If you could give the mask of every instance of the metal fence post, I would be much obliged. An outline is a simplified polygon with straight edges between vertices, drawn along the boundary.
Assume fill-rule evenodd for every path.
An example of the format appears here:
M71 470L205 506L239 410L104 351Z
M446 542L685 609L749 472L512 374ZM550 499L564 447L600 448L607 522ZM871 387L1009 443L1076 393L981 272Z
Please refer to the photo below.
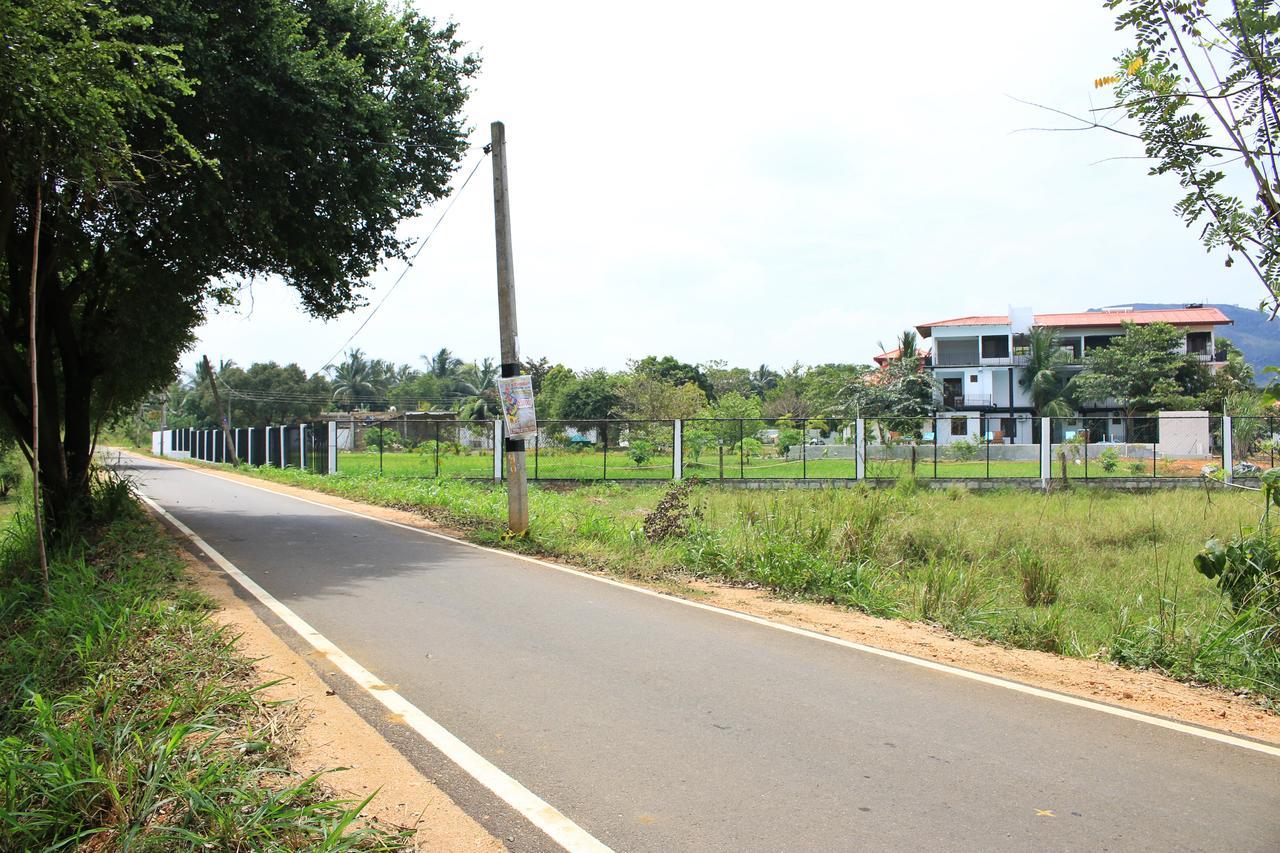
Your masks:
M865 480L866 476L866 462L865 455L866 451L865 436L865 422L863 418L859 417L855 421L855 479L859 481Z
M940 436L939 429L938 418L936 412L933 418L933 479L938 479L938 452Z
M282 425L278 429L280 440L280 468L283 469L287 467L286 463L287 457L287 428Z
M306 442L306 424L299 424L298 432L299 440L299 469L304 471L307 467Z
M1222 420L1223 463L1225 483L1233 483L1234 457L1232 443L1232 417L1224 414Z
M682 479L682 419L675 419L673 422L673 463L672 476L673 480L678 481Z
M801 442L802 464L802 479L807 479L807 419L802 419L801 424L802 444Z
M440 471L439 465L440 443L440 423L437 419L435 423L435 436L434 459L434 477L438 479Z
M602 480L608 480L608 427L607 422L600 422L600 428L602 432L603 450L603 471Z
M739 428L739 460L740 464L739 479L745 479L744 450L743 442L744 440L744 419L738 418Z
M985 479L990 479L990 448L992 436L992 432L987 428L989 424L985 415L980 416L980 427L985 444L986 457L985 462Z
M1047 417L1041 417L1040 440L1039 444L1040 460L1040 475L1043 487L1048 488L1049 482L1052 478L1051 427L1051 419Z

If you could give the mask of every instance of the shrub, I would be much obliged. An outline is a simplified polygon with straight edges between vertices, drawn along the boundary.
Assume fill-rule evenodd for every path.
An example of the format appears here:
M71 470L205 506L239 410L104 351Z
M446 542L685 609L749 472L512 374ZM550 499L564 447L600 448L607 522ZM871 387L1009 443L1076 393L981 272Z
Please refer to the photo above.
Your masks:
M627 451L627 456L638 466L642 466L653 457L655 448L653 443L646 439L633 437L629 441Z
M21 485L29 468L25 460L16 448L10 448L0 458L0 497L7 497L11 490Z
M952 441L946 446L950 448L955 459L959 461L968 461L973 459L977 454L980 446L979 442L963 438L959 438Z
M1120 462L1120 458L1118 452L1113 448L1106 448L1098 455L1098 460L1104 472L1111 473L1118 469Z
M1055 604L1059 597L1059 584L1057 572L1039 554L1024 546L1013 549L1012 558L1016 565L1021 587L1023 601L1029 607L1046 607Z
M791 448L803 444L804 440L804 435L799 429L793 428L787 428L780 431L777 442L779 455L786 456Z
M946 495L949 500L956 501L963 499L968 496L969 492L968 488L957 483L951 483L946 490Z

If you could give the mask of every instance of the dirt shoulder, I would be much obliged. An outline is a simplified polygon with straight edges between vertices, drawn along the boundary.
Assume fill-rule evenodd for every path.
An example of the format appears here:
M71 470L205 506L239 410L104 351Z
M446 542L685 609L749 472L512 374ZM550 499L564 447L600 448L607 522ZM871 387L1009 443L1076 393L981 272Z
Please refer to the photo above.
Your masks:
M182 549L190 580L219 606L211 618L237 636L238 652L253 660L261 682L275 682L258 693L261 700L288 704L297 736L290 745L291 769L303 776L334 769L322 778L338 797L360 801L378 791L361 816L386 828L413 829L412 849L436 851L500 851L506 848L423 775L356 712L331 691L307 663L258 618L249 605L235 594L227 578Z
M834 606L777 598L764 591L699 581L678 581L657 585L633 584L863 644L1063 693L1280 745L1280 715L1265 710L1249 699L1222 690L1192 686L1156 673L1125 669L1108 662L1066 657L960 639L939 628L926 624L878 618ZM466 534L442 526L417 513L376 506L230 472L165 459L169 463L319 503L464 539Z

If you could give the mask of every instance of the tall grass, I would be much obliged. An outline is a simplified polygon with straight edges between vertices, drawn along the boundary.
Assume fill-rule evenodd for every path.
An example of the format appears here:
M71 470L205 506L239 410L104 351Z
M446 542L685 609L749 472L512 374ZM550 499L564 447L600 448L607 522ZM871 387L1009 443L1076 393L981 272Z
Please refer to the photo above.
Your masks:
M47 605L33 572L31 524L21 515L9 526L0 545L0 849L19 850L82 846L93 849L393 849L400 841L390 834L350 827L363 804L329 800L318 777L301 778L287 768L287 747L281 740L279 711L258 700L251 664L234 651L234 638L208 620L209 602L181 583L181 565L172 546L130 499L127 483L107 477L95 483L95 517L110 521L81 529L51 554L51 600Z
M1128 666L1153 668L1183 678L1280 697L1280 646L1274 621L1257 612L1247 619L1233 614L1213 585L1194 570L1191 559L1208 537L1226 537L1255 522L1260 507L1250 494L1175 490L1138 494L1083 488L1046 495L1011 489L979 493L935 492L904 481L891 489L728 491L707 487L694 490L688 536L649 543L643 534L643 519L665 493L666 486L594 485L574 490L530 489L532 534L528 539L504 540L505 494L501 488L475 482L316 475L263 468L257 476L379 504L414 510L466 531L472 539L564 558L591 567L638 578L713 578L856 608L872 614L933 621L959 634L1057 653L1108 658Z

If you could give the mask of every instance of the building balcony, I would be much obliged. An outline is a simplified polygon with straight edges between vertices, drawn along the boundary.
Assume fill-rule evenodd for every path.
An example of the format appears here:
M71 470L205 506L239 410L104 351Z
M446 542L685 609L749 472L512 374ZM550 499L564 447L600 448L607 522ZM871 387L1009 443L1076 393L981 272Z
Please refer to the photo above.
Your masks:
M994 401L992 395L980 395L970 394L962 395L944 394L939 398L935 398L935 403L940 402L944 409L955 410L990 408L994 406Z

